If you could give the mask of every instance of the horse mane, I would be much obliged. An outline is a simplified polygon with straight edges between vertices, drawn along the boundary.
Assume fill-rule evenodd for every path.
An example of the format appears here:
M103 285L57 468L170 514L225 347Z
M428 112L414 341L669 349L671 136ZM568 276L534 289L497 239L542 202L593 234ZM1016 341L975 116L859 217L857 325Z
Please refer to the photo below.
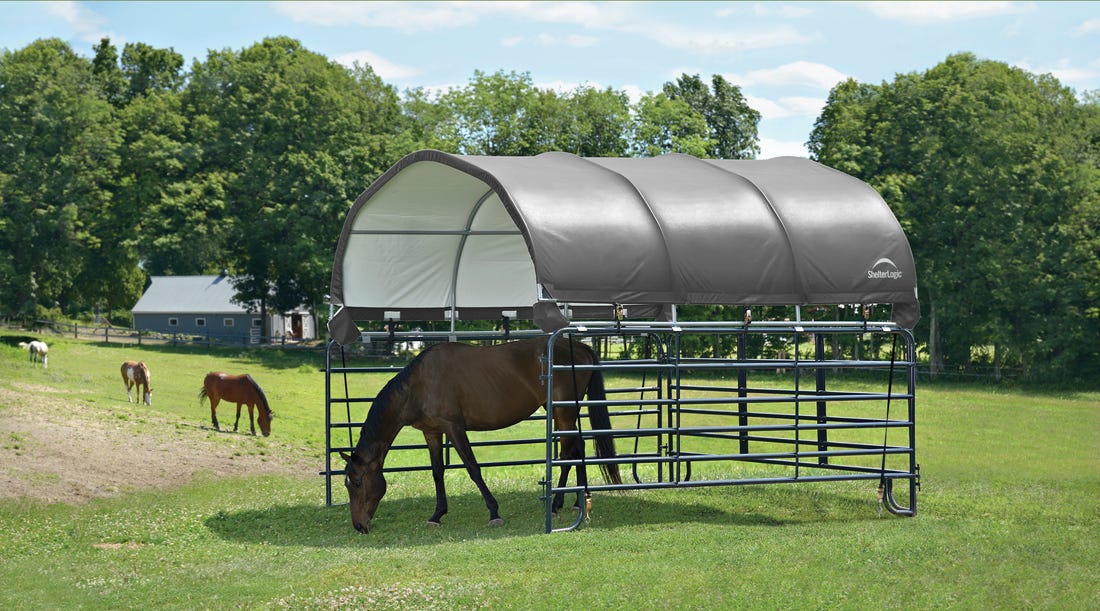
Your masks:
M415 369L419 368L422 358L435 346L430 346L418 354L414 359L385 384L376 396L361 429L360 437L357 448L367 442L373 441L378 438L382 417L394 399L399 395L407 391L409 381Z
M264 409L270 416L271 412L266 396L264 392L260 386L255 381L250 374L245 374L245 378L252 384L260 398Z

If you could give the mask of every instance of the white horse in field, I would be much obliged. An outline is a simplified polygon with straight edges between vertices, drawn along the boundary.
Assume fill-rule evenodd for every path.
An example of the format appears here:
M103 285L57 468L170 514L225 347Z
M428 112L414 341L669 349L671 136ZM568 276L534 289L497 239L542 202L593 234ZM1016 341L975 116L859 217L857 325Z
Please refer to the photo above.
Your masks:
M47 343L35 340L28 343L20 342L19 347L28 349L30 362L33 364L40 361L44 369L48 367L48 348Z

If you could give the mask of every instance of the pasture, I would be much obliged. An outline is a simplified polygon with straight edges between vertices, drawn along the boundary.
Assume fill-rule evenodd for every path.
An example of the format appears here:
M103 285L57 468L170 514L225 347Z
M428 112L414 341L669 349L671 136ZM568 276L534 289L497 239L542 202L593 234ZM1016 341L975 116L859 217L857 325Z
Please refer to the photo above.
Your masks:
M487 470L486 479L500 503L505 526L488 528L483 500L463 470L447 471L450 511L439 529L424 525L435 503L429 473L393 474L369 536L352 530L347 507L323 505L323 357L317 353L108 345L45 337L50 345L49 369L31 367L24 349L0 342L0 584L0 608L323 608L426 609L587 607L592 608L820 608L827 607L1098 608L1100 595L1100 393L1053 394L944 384L918 386L918 456L923 472L916 518L879 517L873 483L847 482L596 494L592 522L575 532L544 535L537 469L521 467ZM211 370L251 374L263 388L276 414L270 438L212 429L209 407L197 401L204 374ZM152 406L128 403L118 367L126 359L148 363L156 391Z

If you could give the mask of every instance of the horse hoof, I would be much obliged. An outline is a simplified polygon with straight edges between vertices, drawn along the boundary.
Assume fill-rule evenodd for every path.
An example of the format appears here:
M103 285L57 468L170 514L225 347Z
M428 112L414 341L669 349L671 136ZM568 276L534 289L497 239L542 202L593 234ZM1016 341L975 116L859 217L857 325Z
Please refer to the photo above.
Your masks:
M437 528L441 526L441 523L437 521L433 521L429 520L428 522L427 520L427 526L433 528Z
M488 525L491 527L499 527L504 525L504 520L501 518L496 518L489 521Z

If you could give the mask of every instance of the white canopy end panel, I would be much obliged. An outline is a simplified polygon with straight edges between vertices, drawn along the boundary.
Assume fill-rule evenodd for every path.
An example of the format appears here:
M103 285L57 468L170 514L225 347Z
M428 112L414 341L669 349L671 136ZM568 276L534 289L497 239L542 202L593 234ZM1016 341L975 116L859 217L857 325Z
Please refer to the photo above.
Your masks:
M333 337L345 343L358 339L357 320L421 320L529 318L555 304L633 304L632 310L652 312L677 304L782 305L854 303L891 303L897 323L910 328L919 320L915 267L909 245L895 217L878 194L863 182L811 161L792 157L760 161L701 160L681 154L652 158L582 158L562 152L530 157L459 156L425 149L406 156L368 188L351 207L338 243L331 284L333 302L341 308L329 324Z

